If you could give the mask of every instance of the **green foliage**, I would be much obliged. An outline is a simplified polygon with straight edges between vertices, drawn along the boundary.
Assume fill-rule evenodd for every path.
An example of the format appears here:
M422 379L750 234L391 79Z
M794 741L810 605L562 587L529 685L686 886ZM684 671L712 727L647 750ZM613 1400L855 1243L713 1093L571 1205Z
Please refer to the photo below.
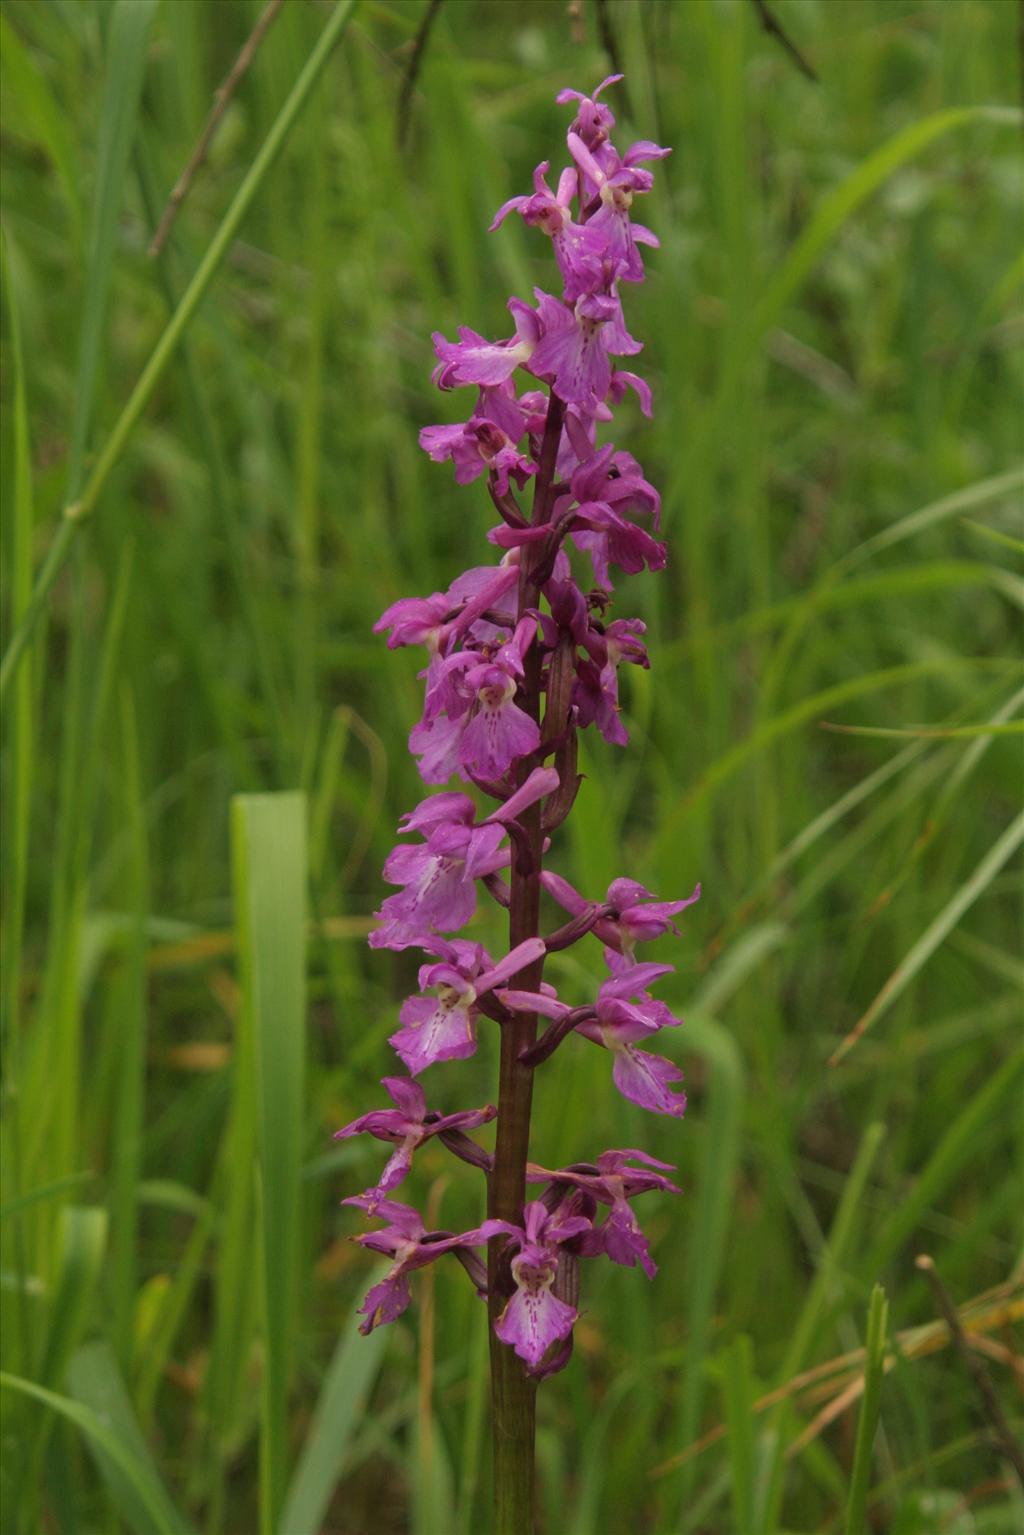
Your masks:
M853 1468L846 1512L845 1535L862 1535L866 1528L866 1505L871 1476L872 1449L878 1426L886 1358L888 1305L883 1288L877 1284L872 1291L867 1327L863 1394L858 1423Z
M586 784L554 857L591 894L624 872L669 895L705 890L661 956L681 964L667 998L689 1021L669 1047L687 1070L690 1110L682 1124L656 1122L615 1095L602 1054L570 1040L537 1079L535 1151L549 1165L636 1143L678 1165L684 1198L639 1207L661 1270L656 1279L593 1264L573 1366L540 1393L540 1504L549 1533L965 1529L1010 1535L1022 1511L912 1261L926 1247L970 1325L1004 1339L1020 1308L1019 790L1021 553L1019 140L1014 6L978 0L775 0L771 8L817 68L818 86L803 78L745 0L587 0L578 39L565 6L533 0L463 0L440 8L413 93L408 144L396 144L397 101L426 0L285 6L236 92L159 259L145 253L162 208L263 1L5 0L0 33L5 118L3 488L4 674L0 1484L6 1529L318 1532L487 1530L485 1318L456 1264L433 1271L402 1323L362 1340L353 1313L375 1274L338 1205L380 1166L373 1145L331 1146L332 1130L378 1101L397 1007L414 977L415 957L371 955L363 944L398 815L421 795L404 739L418 712L417 659L372 639L371 623L400 594L433 592L486 553L489 501L420 454L416 431L467 403L431 390L431 329L503 333L505 294L552 282L548 246L535 230L486 224L565 132L554 92L610 73L609 38L628 77L614 101L624 128L675 146L644 216L663 240L629 314L657 402L654 422L624 415L621 438L664 492L670 569L639 590L653 671L623 679L630 751L586 741ZM431 1142L410 1188L452 1230L482 1217L482 1188ZM485 1102L495 1089L496 1042L485 1030L475 1059L425 1084L438 1109ZM551 978L581 1001L601 967L595 945L554 957ZM502 918L486 910L476 935L499 951ZM1000 1393L1010 1377L997 1346L987 1363Z

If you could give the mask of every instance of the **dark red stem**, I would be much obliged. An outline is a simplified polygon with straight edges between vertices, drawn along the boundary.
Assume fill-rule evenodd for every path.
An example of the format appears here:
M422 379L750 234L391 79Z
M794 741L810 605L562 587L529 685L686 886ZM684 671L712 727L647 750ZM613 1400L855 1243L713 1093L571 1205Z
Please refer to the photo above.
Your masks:
M614 909L606 904L591 903L585 910L545 938L545 945L547 953L559 951L571 946L592 930L597 923L611 915Z
M593 1008L585 1006L571 1011L562 1018L552 1023L541 1038L533 1046L526 1050L521 1058L523 1064L533 1069L550 1057L567 1036L574 1031L578 1024L596 1018L596 1013Z
M512 1349L498 1340L493 1329L514 1288L508 1266L500 1261L505 1238L496 1238L489 1244L488 1263L494 1488L494 1535L532 1535L534 1528L534 1458L536 1382L529 1377ZM520 1056L536 1042L537 1016L518 1013L502 1026L497 1130L493 1169L489 1181L489 1217L522 1224L532 1093L532 1070L522 1064ZM530 857L514 859L510 880L509 937L511 948L538 934L543 838L539 803L522 814L523 837ZM564 403L551 392L531 514L534 527L546 524L551 516L556 463L565 410ZM541 650L534 644L527 654L519 704L539 723L541 712ZM517 618L538 607L539 589L533 575L538 549L527 547L522 550ZM513 977L513 988L535 991L541 985L543 958ZM527 764L520 764L519 782L526 776Z

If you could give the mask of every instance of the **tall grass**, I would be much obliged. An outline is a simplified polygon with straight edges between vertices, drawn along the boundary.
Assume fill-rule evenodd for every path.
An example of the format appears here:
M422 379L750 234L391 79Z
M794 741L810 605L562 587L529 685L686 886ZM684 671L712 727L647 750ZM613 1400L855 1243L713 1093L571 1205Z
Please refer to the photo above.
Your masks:
M490 523L416 447L417 428L461 409L429 388L431 329L504 332L503 295L543 279L540 235L485 227L565 124L553 94L610 72L597 11L532 0L460 0L441 9L422 60L406 144L396 142L397 98L425 6L408 0L344 7L290 3L242 83L158 262L145 247L216 89L261 11L259 0L5 1L0 52L4 103L4 642L2 1466L5 1530L485 1531L484 1314L452 1266L399 1325L361 1341L351 1315L372 1277L337 1201L370 1180L376 1153L329 1137L373 1101L412 961L370 955L363 944L397 817L421 792L402 739L418 713L415 662L371 640L371 622L398 594L436 590ZM716 1531L1019 1529L1023 1505L912 1260L930 1251L1008 1404L1021 1299L1019 844L1020 726L1020 157L1013 6L977 0L776 0L773 9L822 77L806 81L744 0L611 0L600 9L627 78L619 115L675 149L646 216L663 238L635 316L657 410L628 440L664 494L671 564L646 598L653 671L627 679L628 756L590 742L564 872L598 893L625 866L664 895L705 887L673 958L691 1109L683 1123L643 1125L653 1152L678 1165L684 1200L648 1208L656 1284L613 1269L589 1277L575 1363L540 1395L541 1505L549 1532ZM537 1083L536 1154L550 1166L637 1140L640 1113L611 1093L598 1052L566 1049ZM427 1148L414 1187L452 1230L480 1219L479 1191ZM496 1042L488 1036L460 1079L467 1103L494 1091ZM582 999L597 970L587 949L556 957L553 980ZM480 941L501 947L499 918L483 913ZM86 491L91 513L79 526L62 515Z

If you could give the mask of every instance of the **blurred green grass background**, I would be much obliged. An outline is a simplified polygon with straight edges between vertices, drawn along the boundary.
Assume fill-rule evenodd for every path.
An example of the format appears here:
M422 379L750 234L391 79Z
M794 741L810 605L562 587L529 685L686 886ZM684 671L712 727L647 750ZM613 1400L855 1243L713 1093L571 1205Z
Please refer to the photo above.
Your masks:
M744 0L446 1L433 25L398 146L397 103L425 6L367 1L356 10L63 567L5 697L2 1287L4 1530L474 1534L488 1528L485 1316L456 1268L423 1271L404 1321L359 1340L352 1314L375 1273L338 1201L373 1178L381 1148L332 1144L334 1129L378 1102L397 1008L415 961L364 947L397 817L422 795L404 737L418 715L417 659L372 639L370 624L396 596L434 591L486 554L489 501L419 453L416 430L467 406L431 390L431 329L506 333L505 297L553 281L547 242L520 226L487 236L492 211L565 141L559 87L589 88L620 64L619 131L674 145L643 214L663 240L628 308L657 404L653 424L624 408L617 434L664 492L670 568L621 592L615 612L648 621L653 671L624 678L629 751L585 742L586 785L552 857L589 894L626 872L670 898L704 883L682 939L655 946L680 972L664 993L688 1024L668 1047L688 1073L689 1116L666 1124L622 1101L598 1052L566 1046L538 1078L533 1148L547 1166L635 1143L677 1165L685 1197L641 1205L659 1276L590 1265L574 1363L540 1392L540 1504L547 1533L841 1531L866 1466L869 1530L1017 1531L1024 1504L913 1258L924 1250L981 1334L985 1365L1017 1426L1021 1260L1019 874L1021 521L1021 174L1015 6L1004 0L784 0L771 7L821 76L807 81ZM261 11L251 0L4 0L4 642L20 628L35 575L333 8L288 0L237 92L158 261L145 248L221 82ZM887 1288L891 1349L873 1458L855 1453L860 1358L765 1408L762 1395L861 1346L873 1283ZM411 1190L451 1230L480 1219L483 1190L434 1143L419 1156ZM426 1080L433 1107L483 1104L496 1092L496 1042L485 1029L476 1058ZM596 944L551 961L563 995L584 997L601 967ZM828 1058L865 1015L870 1029L836 1066ZM484 911L477 935L500 952L502 921ZM821 722L900 733L831 733Z

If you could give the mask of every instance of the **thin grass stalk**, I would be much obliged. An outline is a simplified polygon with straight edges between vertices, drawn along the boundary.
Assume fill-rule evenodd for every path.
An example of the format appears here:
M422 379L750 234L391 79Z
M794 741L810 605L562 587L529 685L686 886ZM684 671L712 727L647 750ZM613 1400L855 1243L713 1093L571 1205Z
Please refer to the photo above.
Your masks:
M128 683L122 685L120 702L123 766L123 812L131 840L131 858L126 880L126 905L131 921L124 972L115 993L122 1005L120 1049L114 1111L114 1139L111 1176L111 1229L113 1253L113 1336L121 1368L126 1375L131 1370L139 1271L139 1185L142 1166L142 1131L144 1120L147 1023L145 957L149 875L147 840L142 805L137 714Z
M0 969L0 1029L8 1090L15 1099L22 1089L21 1014L21 980L29 858L32 779L35 760L34 721L31 668L27 668L18 679L7 736L9 751L3 824L6 852L0 884L3 895L2 965ZM27 395L20 318L16 305L6 238L1 238L0 252L13 376L13 480L10 565L10 603L15 626L27 606L31 591L31 548L34 510ZM27 1293L28 1254L23 1221L14 1224L12 1241L17 1292L17 1325L12 1327L18 1370L28 1374L35 1355L35 1324ZM11 1196L16 1199L24 1193L21 1111L16 1103L8 1117L7 1164Z
M192 343L182 338L182 372L192 429L208 469L211 506L218 518L224 541L228 567L238 602L238 610L276 741L285 739L284 716L254 583L247 559L246 532L239 515L235 489L231 484L218 431L217 417L207 393ZM232 764L233 782L244 788L257 787L251 759L241 746L230 719L230 707L219 679L208 677L200 666L195 667L196 683L208 694L210 710ZM136 161L138 181L148 221L155 222L158 205L154 171L144 143L139 144ZM155 268L170 314L176 311L178 300L171 265L172 247L163 246L155 261ZM167 615L173 618L176 609L171 605Z
M857 1433L854 1462L846 1514L845 1535L862 1535L866 1528L866 1516L873 1446L879 1419L881 1391L885 1367L888 1302L882 1287L876 1284L872 1292L869 1311L865 1354L863 1398Z

